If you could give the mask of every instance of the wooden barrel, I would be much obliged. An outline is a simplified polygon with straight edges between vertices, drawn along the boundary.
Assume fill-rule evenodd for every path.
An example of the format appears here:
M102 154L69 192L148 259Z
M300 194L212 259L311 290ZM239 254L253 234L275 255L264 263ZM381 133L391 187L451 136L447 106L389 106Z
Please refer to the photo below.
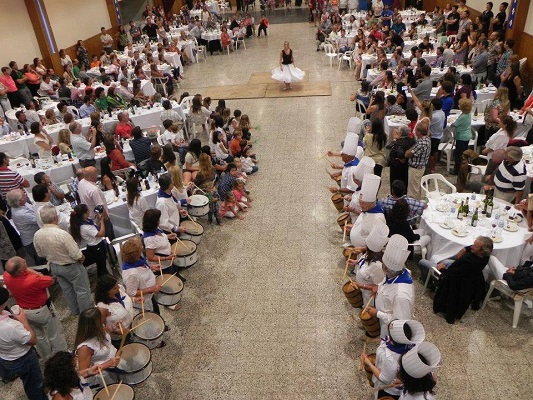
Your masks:
M369 336L373 338L378 337L380 334L380 326L379 319L375 316L371 316L365 311L363 315L363 310L359 315L361 321L363 325L368 336Z
M374 382L373 384L372 378L373 374L369 367L365 362L364 367L364 369L366 373L367 378L371 387L374 387ZM368 354L367 356L370 362L375 365L376 355L375 353L371 353L373 354Z
M348 301L354 308L360 308L363 306L363 302L361 290L358 288L353 287L350 281L348 281L342 286L342 290Z
M342 175L339 175L334 178L334 179L340 188L341 184Z
M337 222L341 229L344 229L345 223L347 220L347 223L351 223L351 221L350 214L343 214L337 218Z
M336 209L340 212L343 210L344 204L344 200L343 195L339 193L336 193L331 196L331 199Z

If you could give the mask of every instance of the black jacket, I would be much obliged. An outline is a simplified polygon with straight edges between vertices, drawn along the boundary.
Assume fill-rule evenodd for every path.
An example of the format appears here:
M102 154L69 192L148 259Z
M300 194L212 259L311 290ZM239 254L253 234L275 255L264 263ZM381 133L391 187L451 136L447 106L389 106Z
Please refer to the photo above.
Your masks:
M522 290L526 289L533 288L533 262L529 261L522 265L518 267L514 273L504 273L503 278L508 284L511 290Z

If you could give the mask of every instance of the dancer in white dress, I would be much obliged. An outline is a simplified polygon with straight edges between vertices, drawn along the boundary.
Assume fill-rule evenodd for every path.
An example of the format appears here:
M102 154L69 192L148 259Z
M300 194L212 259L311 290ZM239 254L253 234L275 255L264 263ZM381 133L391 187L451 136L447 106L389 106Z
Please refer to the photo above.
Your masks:
M272 72L272 79L286 83L283 90L291 90L291 83L303 80L305 72L294 66L294 59L292 49L290 49L289 42L285 40L284 45L284 49L281 51L280 56L279 67L274 69Z

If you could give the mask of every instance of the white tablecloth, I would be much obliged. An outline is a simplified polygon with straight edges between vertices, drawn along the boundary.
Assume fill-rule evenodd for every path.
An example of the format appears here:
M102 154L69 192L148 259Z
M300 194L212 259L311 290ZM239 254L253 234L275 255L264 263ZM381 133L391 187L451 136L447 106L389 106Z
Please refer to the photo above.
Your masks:
M447 218L451 221L459 223L456 217L458 204L455 204L455 212L453 216L448 212L440 212L436 210L437 205L443 203L439 200L430 200L429 205L422 215L421 226L431 238L431 242L428 246L428 259L434 263L454 255L462 248L473 243L477 236L488 236L492 228L491 224L496 214L501 213L505 205L511 205L498 199L494 199L498 206L494 211L491 219L486 218L479 213L480 219L477 228L470 227L471 217L463 220L467 228L468 235L464 237L455 236L450 229L443 228L439 223L446 221ZM522 221L519 225L519 229L515 232L503 231L502 237L503 241L499 243L494 243L494 249L492 254L498 258L505 265L519 265L520 258L525 240L532 235L527 230L526 222ZM453 195L453 197L463 199L470 195L466 193ZM476 201L483 199L484 195L477 195ZM517 213L516 209L511 208L510 214ZM472 201L469 208L473 207Z
M206 31L201 34L202 39L209 41L216 40L220 40L221 35L221 31L217 31Z
M125 235L133 232L133 227L131 226L127 204L125 200L126 192L120 188L120 197L114 202L108 205L110 219L113 224L114 232L117 237ZM155 208L155 205L157 197L157 192L158 190L155 184L154 187L141 193L143 197L147 200L148 204L151 208Z

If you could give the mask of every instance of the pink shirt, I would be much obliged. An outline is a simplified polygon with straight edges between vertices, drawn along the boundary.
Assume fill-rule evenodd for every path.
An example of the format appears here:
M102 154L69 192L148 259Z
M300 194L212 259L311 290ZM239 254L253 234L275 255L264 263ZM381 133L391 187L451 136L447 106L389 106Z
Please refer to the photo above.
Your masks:
M6 88L8 93L15 92L18 90L14 81L13 78L9 75L2 74L0 77L0 81Z

